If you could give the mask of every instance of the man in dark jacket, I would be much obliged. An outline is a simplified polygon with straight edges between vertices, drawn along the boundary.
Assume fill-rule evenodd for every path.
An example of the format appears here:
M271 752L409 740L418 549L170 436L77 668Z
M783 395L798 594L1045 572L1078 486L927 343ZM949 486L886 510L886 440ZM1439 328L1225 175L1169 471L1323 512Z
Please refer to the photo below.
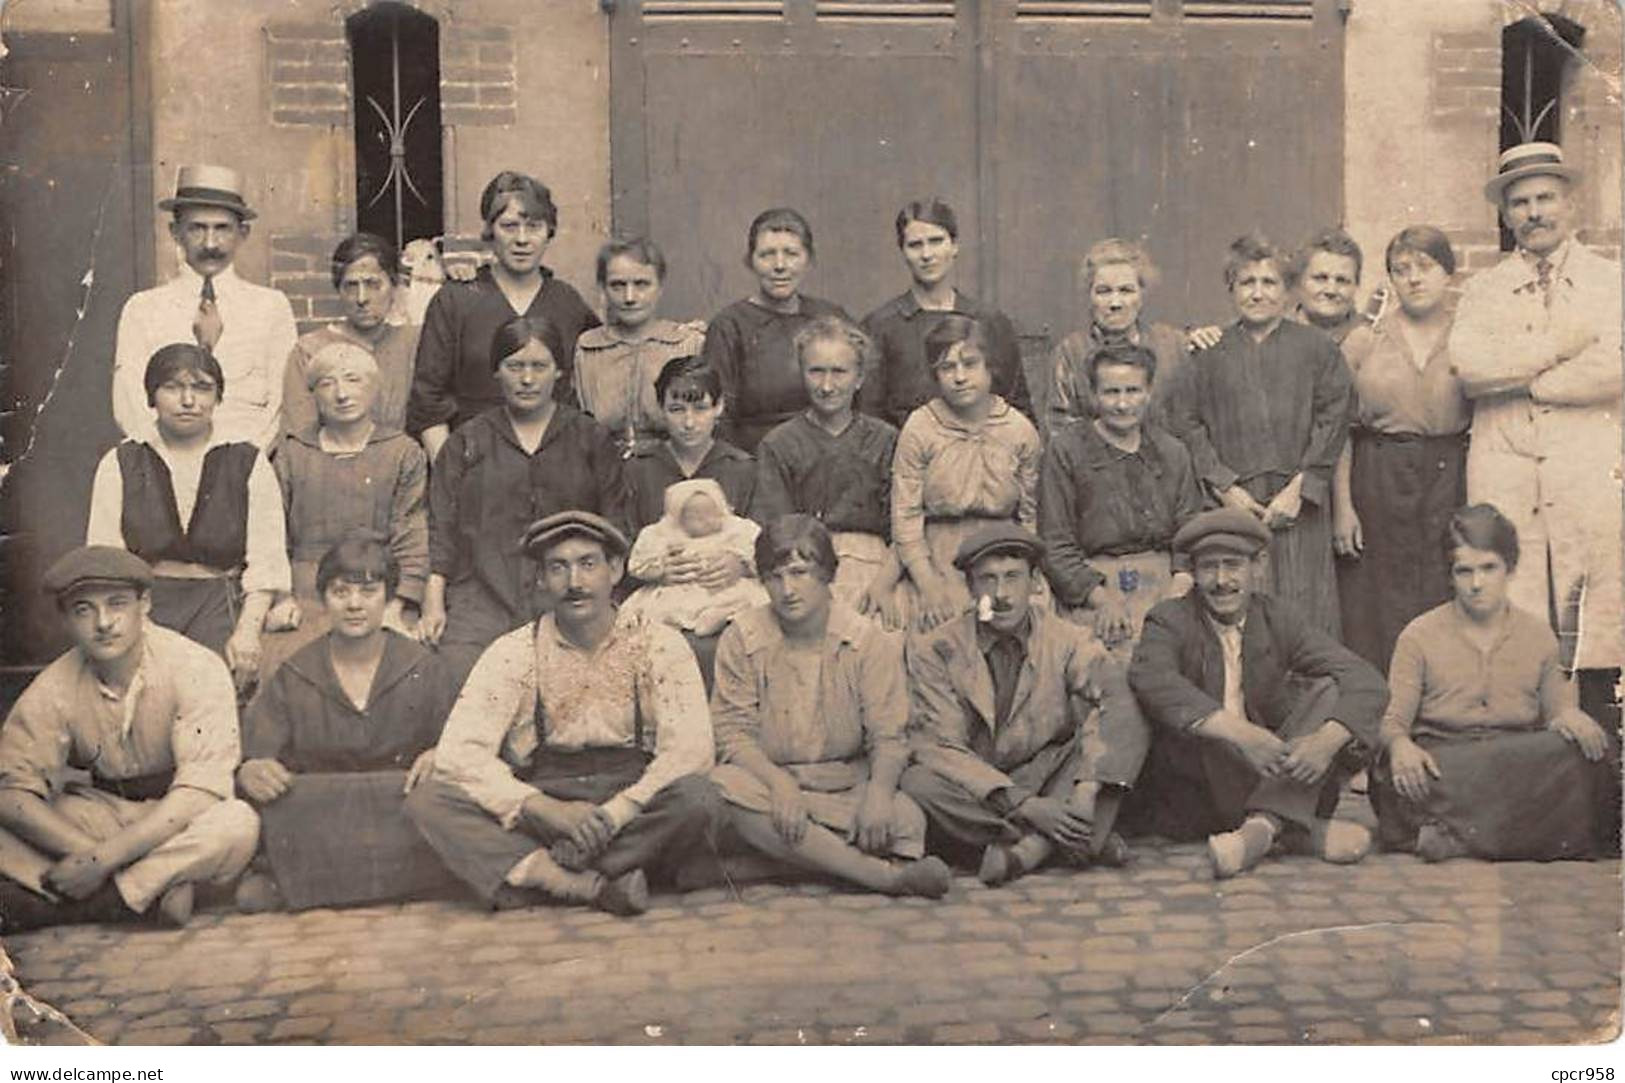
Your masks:
M1340 864L1359 861L1370 848L1370 834L1363 826L1330 818L1343 784L1377 744L1377 729L1389 695L1379 672L1305 620L1290 605L1259 591L1267 579L1268 530L1252 515L1228 507L1197 515L1175 534L1174 549L1190 554L1195 586L1188 595L1160 603L1149 614L1129 671L1130 684L1157 733L1146 772L1137 794L1156 831L1177 837L1206 835L1216 878L1230 877L1258 863L1278 842Z

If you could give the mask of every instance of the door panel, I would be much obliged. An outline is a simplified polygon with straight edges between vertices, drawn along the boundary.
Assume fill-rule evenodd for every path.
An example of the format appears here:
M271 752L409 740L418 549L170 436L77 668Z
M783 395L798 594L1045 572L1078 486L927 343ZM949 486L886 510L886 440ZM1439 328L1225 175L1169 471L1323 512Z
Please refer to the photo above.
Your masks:
M1227 317L1220 270L1228 242L1257 227L1285 246L1342 217L1342 20L1337 0L962 0L957 4L823 0L717 3L666 1L617 5L612 26L612 145L617 229L652 232L675 260L668 305L674 314L704 316L751 288L741 263L746 223L763 207L788 202L810 215L821 256L808 288L860 314L906 285L889 220L904 200L937 192L952 201L962 221L960 285L1004 307L1036 348L1080 323L1073 271L1090 242L1111 235L1144 239L1164 274L1149 314L1179 324Z

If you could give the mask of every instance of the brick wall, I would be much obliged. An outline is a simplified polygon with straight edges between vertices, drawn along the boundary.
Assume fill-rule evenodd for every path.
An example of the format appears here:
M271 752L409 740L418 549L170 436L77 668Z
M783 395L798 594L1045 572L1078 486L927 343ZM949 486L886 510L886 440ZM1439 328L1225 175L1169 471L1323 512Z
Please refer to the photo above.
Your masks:
M265 29L269 87L268 100L272 123L293 126L350 127L350 75L348 50L342 21L324 23L268 24Z
M270 238L271 260L270 285L284 293L289 299L301 334L342 318L342 308L330 276L330 256L339 238L325 234L293 233L273 233Z
M442 123L451 126L513 126L517 120L517 79L513 33L506 25L453 22L442 23L440 47Z
M1499 125L1502 64L1499 25L1487 22L1482 30L1435 32L1431 42L1432 74L1429 99L1430 121L1436 125L1462 125L1474 130L1486 124Z

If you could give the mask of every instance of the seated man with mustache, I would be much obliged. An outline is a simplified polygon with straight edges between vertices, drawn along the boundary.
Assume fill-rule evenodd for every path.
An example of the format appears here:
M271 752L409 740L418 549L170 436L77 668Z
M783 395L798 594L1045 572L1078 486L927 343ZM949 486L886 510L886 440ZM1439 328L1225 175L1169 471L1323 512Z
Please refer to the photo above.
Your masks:
M1264 592L1269 531L1254 516L1233 507L1195 515L1174 535L1174 550L1190 555L1195 586L1187 595L1161 602L1147 615L1128 679L1156 733L1146 771L1129 800L1145 812L1155 833L1178 838L1206 835L1215 878L1231 877L1257 864L1279 842L1340 864L1358 862L1370 848L1370 833L1363 826L1330 818L1344 783L1379 743L1379 723L1389 694L1380 674L1368 663L1312 625L1290 605Z
M1044 545L1018 523L1000 522L981 527L961 543L954 560L978 606L908 643L907 662L911 685L914 764L901 777L900 788L928 814L928 847L952 859L980 854L979 878L991 887L1019 878L1056 854L1073 863L1122 864L1126 855L1122 840L1109 832L1094 840L1098 781L1136 770L1146 746L1145 723L1133 712L1100 710L1105 649L1088 630L1033 604Z
M539 564L544 586L556 603L551 612L496 639L480 656L451 711L437 746L431 779L413 787L405 810L449 869L493 909L519 908L553 900L587 903L626 917L648 908L647 875L675 874L704 845L713 850L720 805L716 788L704 776L714 763L713 733L705 693L694 657L677 630L615 609L612 591L624 572L628 543L618 528L590 511L561 511L532 523L521 545Z

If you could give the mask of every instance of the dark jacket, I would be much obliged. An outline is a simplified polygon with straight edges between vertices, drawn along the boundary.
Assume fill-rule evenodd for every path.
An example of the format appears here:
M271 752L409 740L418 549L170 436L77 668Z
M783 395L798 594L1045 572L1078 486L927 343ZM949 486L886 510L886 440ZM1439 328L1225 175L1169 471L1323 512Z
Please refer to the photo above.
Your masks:
M1331 717L1344 725L1368 750L1379 747L1379 724L1390 694L1379 671L1323 632L1309 625L1291 606L1267 594L1252 595L1242 633L1243 692L1249 719L1274 731L1286 722L1295 700L1287 675L1333 678L1339 697ZM1205 611L1199 592L1194 587L1188 595L1159 603L1149 612L1129 670L1129 682L1149 720L1155 725L1183 732L1222 707L1225 668L1222 648Z

